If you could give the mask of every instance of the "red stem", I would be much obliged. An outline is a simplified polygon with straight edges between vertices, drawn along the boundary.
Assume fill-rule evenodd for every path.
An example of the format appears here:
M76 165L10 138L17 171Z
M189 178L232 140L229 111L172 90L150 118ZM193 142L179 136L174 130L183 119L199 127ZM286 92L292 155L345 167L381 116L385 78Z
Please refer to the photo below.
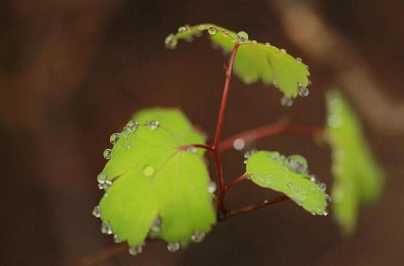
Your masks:
M227 184L225 188L226 192L228 191L235 185L242 181L247 180L248 175L244 175L240 176L234 179L230 182Z
M280 121L273 124L256 128L239 133L226 139L221 143L220 147L220 151L224 151L232 148L233 144L236 139L242 139L246 142L256 141L264 138L282 133L288 133L300 135L307 135L312 136L317 134L321 132L323 128L315 126L299 125L290 124L285 121Z
M255 205L251 205L247 206L241 208L227 213L222 220L244 213L252 212L253 211L272 205L290 200L287 196L283 195L281 196L280 196L271 200L266 200L260 204Z
M218 195L218 202L217 200L219 216L223 216L226 211L224 207L225 184L224 177L223 169L220 156L220 140L224 123L224 116L229 94L230 86L232 75L233 67L238 49L240 45L237 41L232 50L228 65L226 72L226 77L223 90L217 121L213 145L211 146L212 150L212 154L214 158L217 177Z

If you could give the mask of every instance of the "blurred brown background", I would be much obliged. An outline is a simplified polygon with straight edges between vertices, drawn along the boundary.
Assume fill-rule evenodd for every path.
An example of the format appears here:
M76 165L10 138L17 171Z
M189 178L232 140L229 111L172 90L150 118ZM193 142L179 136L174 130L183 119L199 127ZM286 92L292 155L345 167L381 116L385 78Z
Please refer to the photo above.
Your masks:
M404 133L404 2L399 0L380 1L344 0L211 1L47 0L34 1L1 0L0 7L0 131L2 180L0 232L0 265L84 265L96 257L98 265L165 265L356 265L402 265L404 257L404 201L402 197L404 167L403 163ZM140 257L130 257L126 251L104 259L113 246L111 239L99 233L99 222L90 215L101 195L94 179L105 163L101 154L108 144L109 135L121 128L133 112L147 106L179 106L198 125L212 135L224 76L222 52L210 49L208 41L201 39L192 45L182 44L175 52L163 48L164 37L182 24L213 22L235 30L247 30L253 38L285 48L311 66L313 83L310 97L298 100L292 109L286 110L279 105L280 94L273 89L257 85L245 87L236 79L233 84L224 135L272 122L285 115L300 123L319 124L324 122L324 91L337 84L342 87L363 119L367 136L388 177L385 197L378 205L362 210L358 230L352 238L343 239L331 217L313 217L291 203L282 204L219 224L203 243L176 254L169 254L162 243L151 243ZM318 148L306 139L283 136L256 143L257 147L278 149L286 153L301 153L310 159L312 171L329 184L329 151L326 147ZM246 184L229 194L228 204L233 207L271 197L270 193ZM225 154L226 178L232 178L241 172L241 153L230 152Z

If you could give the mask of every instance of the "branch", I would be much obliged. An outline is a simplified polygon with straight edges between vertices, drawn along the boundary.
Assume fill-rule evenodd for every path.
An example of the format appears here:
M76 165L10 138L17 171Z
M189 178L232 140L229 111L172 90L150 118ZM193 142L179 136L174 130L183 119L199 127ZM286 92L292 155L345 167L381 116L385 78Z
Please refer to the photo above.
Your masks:
M288 196L283 195L281 196L280 196L271 200L266 200L260 204L255 205L251 205L235 210L229 212L224 216L223 220L227 219L229 218L240 214L247 213L273 205L279 203L291 200L287 197Z
M294 124L290 124L285 121L280 121L273 124L252 129L245 131L230 137L226 139L221 143L220 148L220 152L225 151L233 147L233 143L238 139L242 139L246 142L256 141L264 138L276 135L283 133L287 133L295 135L304 136L308 136L312 137L319 134L323 131L322 127L315 126Z

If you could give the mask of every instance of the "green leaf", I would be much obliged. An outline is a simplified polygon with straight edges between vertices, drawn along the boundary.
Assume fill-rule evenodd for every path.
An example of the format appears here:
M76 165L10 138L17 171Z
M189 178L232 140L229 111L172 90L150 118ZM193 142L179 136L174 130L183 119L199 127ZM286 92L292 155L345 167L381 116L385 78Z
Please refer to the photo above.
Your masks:
M287 158L277 152L259 151L251 155L246 162L246 173L253 182L259 186L275 190L284 194L306 210L315 215L327 215L326 209L328 197L326 193L324 184L320 184L315 181L314 177L310 176L307 171L307 163L305 159L299 155L294 155Z
M345 99L339 91L330 91L327 96L328 117L327 128L327 134L332 150L332 169L334 177L334 185L332 194L334 205L334 214L337 221L341 226L344 232L351 233L354 229L356 224L358 208L361 203L366 203L374 201L379 198L382 193L384 175L371 154L370 149L365 139L358 119Z
M278 88L287 98L291 99L297 97L298 95L307 96L309 92L307 88L309 85L309 71L307 66L301 62L300 58L297 59L288 54L284 49L280 49L267 43L260 43L254 40L248 40L248 33L242 32L236 33L212 24L201 24L193 26L183 26L179 28L177 33L168 35L165 41L166 46L171 49L175 48L180 40L185 40L190 41L195 37L201 36L204 31L207 31L213 44L220 47L226 52L230 52L236 43L239 42L240 46L238 50L234 66L234 71L244 83L250 84L261 80L266 85L273 85Z
M106 191L99 205L99 211L103 224L104 232L112 234L121 241L127 241L132 248L132 253L140 252L146 237L160 238L170 243L168 248L173 251L181 245L186 245L190 240L199 241L209 231L216 221L216 215L212 200L213 195L208 191L210 181L206 165L202 153L193 149L183 149L184 145L193 144L203 144L205 140L204 136L195 131L185 116L177 110L156 108L142 111L135 115L119 135L114 134L111 138L114 145L112 151L104 154L109 160L98 178L99 183Z

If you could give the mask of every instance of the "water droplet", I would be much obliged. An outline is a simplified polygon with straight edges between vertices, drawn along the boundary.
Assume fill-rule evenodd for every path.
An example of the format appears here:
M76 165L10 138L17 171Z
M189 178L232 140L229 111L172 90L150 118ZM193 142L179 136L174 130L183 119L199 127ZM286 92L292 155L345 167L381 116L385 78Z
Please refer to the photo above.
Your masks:
M116 144L119 139L120 135L119 133L113 133L110 137L110 143L114 145L115 144Z
M321 182L317 185L319 185L319 187L323 192L326 191L326 184Z
M248 41L249 38L248 33L245 32L245 31L241 31L237 33L237 38L240 43L242 43Z
M161 229L161 220L158 216L153 222L150 228L150 232L152 236L159 233Z
M143 174L146 176L150 177L151 176L155 173L155 169L151 166L146 166L143 170Z
M191 145L187 147L186 150L188 152L192 153L196 153L197 152L197 148Z
M167 48L171 49L175 49L178 43L178 42L174 34L171 34L167 36L165 40L165 44Z
M266 42L265 44L266 46L270 46L272 45L268 42Z
M107 179L107 175L103 174L105 173L101 173L97 175L97 181L99 184L103 184Z
M324 216L328 216L328 212L326 211L325 211L321 214Z
M103 157L107 160L110 160L111 159L112 151L111 149L105 149L103 153Z
M199 25L198 28L199 31L202 31L206 29L207 28L203 25Z
M92 215L97 218L100 218L101 215L100 208L99 206L95 206L92 212Z
M271 159L276 160L281 160L282 158L281 154L278 152L272 152L270 156L271 156Z
M288 53L287 52L285 49L280 49L280 52L284 54Z
M316 182L316 177L313 175L309 175L309 178L311 182Z
M140 244L140 245L129 247L128 251L130 255L135 256L143 252L143 248L144 244Z
M210 193L214 193L216 191L217 187L215 182L209 181L208 188L208 192Z
M300 96L305 97L309 95L309 90L308 88L303 86L300 84L298 84L298 92Z
M179 242L171 242L173 243L168 243L167 246L168 251L170 252L174 252L178 251L181 247L181 246Z
M281 99L281 105L285 107L291 107L293 104L293 100L290 98L286 96L283 96Z
M302 63L302 58L298 57L296 58L297 62Z
M189 30L190 29L189 25L185 25L178 28L178 33L181 33Z
M134 131L136 131L136 129L137 129L139 125L138 123L131 120L126 124L126 126L124 128L124 132L126 133L130 133Z
M159 128L160 126L160 125L159 121L155 120L151 120L150 122L149 120L146 124L150 129L154 130Z
M109 189L112 184L113 183L109 180L104 181L106 182L100 183L98 184L98 188L101 190L105 190Z
M257 152L257 150L253 150L255 149L248 151L244 154L244 158L246 159L250 158L253 154Z
M204 232L196 232L191 236L191 240L196 243L199 243L203 241L206 235L206 233Z
M208 28L208 34L211 35L215 35L217 33L217 29L215 27L211 26Z
M233 143L233 147L234 149L239 151L244 149L245 148L245 144L246 144L244 140L245 139L240 138L236 138L238 139L235 139Z
M110 235L114 232L112 232L112 228L110 224L106 222L103 222L101 228L101 232L104 234Z
M295 172L300 173L307 173L308 168L308 164L306 159L302 156L298 155L292 155L287 158L288 168Z
M119 235L114 235L113 238L114 243L122 243L123 241L117 236Z

